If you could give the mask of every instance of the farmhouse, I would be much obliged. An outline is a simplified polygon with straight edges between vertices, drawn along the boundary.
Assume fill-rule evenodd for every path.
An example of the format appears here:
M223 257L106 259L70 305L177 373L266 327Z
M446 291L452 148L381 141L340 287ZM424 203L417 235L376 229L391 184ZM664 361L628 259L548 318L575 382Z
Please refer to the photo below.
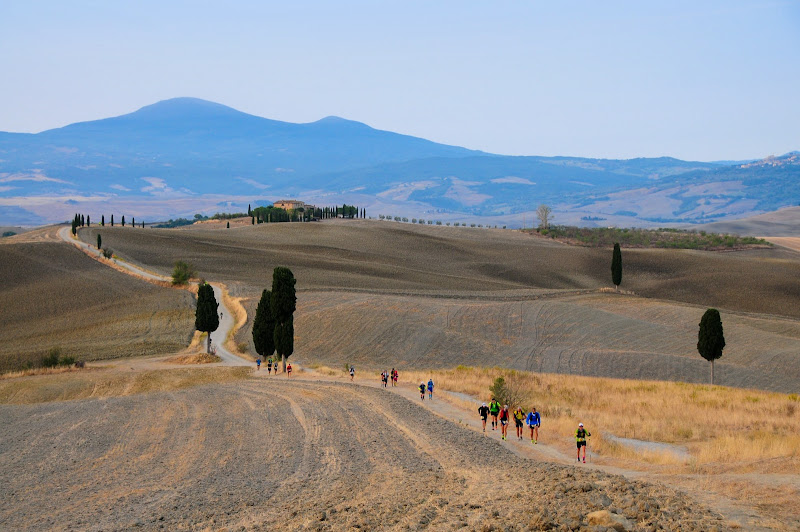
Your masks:
M304 209L308 206L304 202L297 200L278 200L273 203L274 207L283 209L288 211L291 210Z

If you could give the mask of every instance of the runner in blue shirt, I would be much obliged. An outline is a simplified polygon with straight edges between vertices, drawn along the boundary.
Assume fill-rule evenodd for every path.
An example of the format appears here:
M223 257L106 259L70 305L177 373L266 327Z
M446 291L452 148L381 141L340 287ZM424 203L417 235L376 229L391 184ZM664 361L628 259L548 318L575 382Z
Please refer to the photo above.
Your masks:
M428 381L427 385L427 389L429 394L429 399L432 400L432 398L434 387L434 383L432 379L432 378Z
M538 445L538 429L541 423L540 415L535 407L533 407L526 417L526 423L530 427L531 435L531 442Z

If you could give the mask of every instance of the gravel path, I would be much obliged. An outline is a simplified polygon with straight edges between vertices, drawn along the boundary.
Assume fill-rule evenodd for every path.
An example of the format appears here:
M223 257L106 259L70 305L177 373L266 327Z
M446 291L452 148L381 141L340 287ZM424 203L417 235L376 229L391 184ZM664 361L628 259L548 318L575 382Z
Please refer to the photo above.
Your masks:
M502 530L587 529L589 512L607 510L641 530L709 530L726 528L722 519L675 491L584 468L545 463L519 457L497 441L448 421L397 394L366 386L273 376L174 392L24 406L0 406L0 530L237 529L379 529L410 530L433 529Z

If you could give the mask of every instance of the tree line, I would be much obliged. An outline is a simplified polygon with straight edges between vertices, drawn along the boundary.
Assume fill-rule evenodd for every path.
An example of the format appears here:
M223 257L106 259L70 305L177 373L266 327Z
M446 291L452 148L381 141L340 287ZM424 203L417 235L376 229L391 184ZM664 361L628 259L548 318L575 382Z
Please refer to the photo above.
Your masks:
M303 221L309 221L342 217L343 218L366 218L366 209L352 205L343 204L342 206L331 206L325 207L307 206L303 208L288 210L273 206L260 206L253 209L249 204L247 215L251 217L251 224Z
M78 227L91 227L91 222L90 215L87 215L76 213L73 218L71 224L71 230L73 235L76 235ZM105 216L101 214L100 226L105 227ZM137 227L136 222L134 217L132 217L130 223L130 227ZM121 217L121 225L126 227L126 220L124 214ZM115 226L114 216L112 213L110 219L110 226ZM142 220L139 227L144 228L145 224Z

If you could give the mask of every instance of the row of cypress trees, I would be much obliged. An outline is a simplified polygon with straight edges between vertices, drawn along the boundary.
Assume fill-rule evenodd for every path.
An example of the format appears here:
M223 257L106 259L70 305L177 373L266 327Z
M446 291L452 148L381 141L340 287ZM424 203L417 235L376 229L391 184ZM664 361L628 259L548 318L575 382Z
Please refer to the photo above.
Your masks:
M72 233L75 234L78 227L90 227L91 225L90 215L85 215L76 213L72 221ZM105 216L101 215L100 225L104 227L105 225ZM124 214L121 218L121 224L123 227L127 224ZM112 227L115 225L113 213L110 218L110 224ZM135 217L134 219L132 216L130 226L136 227ZM145 224L142 220L140 227L144 228Z

